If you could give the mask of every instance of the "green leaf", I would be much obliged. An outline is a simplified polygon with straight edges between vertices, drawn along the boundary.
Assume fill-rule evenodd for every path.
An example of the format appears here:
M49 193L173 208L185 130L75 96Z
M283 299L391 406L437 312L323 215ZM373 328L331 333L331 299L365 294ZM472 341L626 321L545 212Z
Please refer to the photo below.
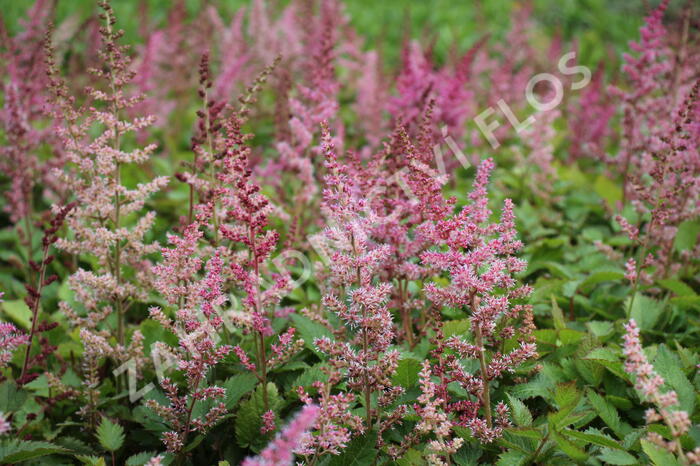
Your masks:
M586 327L598 338L604 337L612 334L614 330L614 327L612 323L607 321L591 321L586 323Z
M27 330L31 328L31 311L23 300L19 299L20 300L13 300L2 302L2 307L4 312L13 322Z
M689 296L697 296L694 290L688 285L684 282L680 280L670 279L664 279L658 281L659 284L668 290L672 291L675 294L680 297Z
M521 427L519 428L511 427L507 429L508 433L514 436L521 437L538 441L542 439L543 435L541 431L533 427Z
M637 323L642 331L653 329L663 311L664 304L652 298L646 296L640 293L637 293L633 302L631 312L629 317L634 319ZM626 307L628 302L630 298L626 302Z
M547 416L550 423L555 431L574 422L579 416L569 416L577 406L581 398L581 393L577 390L575 381L564 384L558 384L555 390L554 398L556 403L559 408L557 412L551 413Z
M670 303L676 305L682 309L700 309L700 296L696 295L691 296L678 296L670 298Z
M566 328L561 330L560 330L558 335L559 339L563 345L569 345L578 344L586 335L586 333Z
M554 399L560 410L568 409L569 410L573 410L576 406L581 398L581 394L576 387L576 382L558 384L555 390Z
M377 456L378 452L376 448L377 439L377 435L375 431L370 432L352 440L339 456L332 456L327 466L363 466L372 464Z
M498 466L521 466L527 464L528 459L528 455L522 452L515 450L509 450L499 455L498 460L496 464Z
M157 452L153 451L149 452L142 452L131 456L126 460L125 466L142 466L146 463L152 458L157 455Z
M676 391L681 409L689 413L694 413L695 403L696 391L691 383L682 371L679 358L665 345L661 344L658 348L656 356L654 360L654 366L657 371L665 380L668 385Z
M101 423L97 428L96 433L100 445L108 451L113 452L119 450L122 446L125 438L123 429L119 424L113 423L106 417L103 417Z
M27 393L23 390L18 389L14 382L6 381L0 384L0 411L5 413L17 411L22 407L27 397Z
M622 190L619 184L615 182L608 177L600 174L596 179L593 186L594 191L607 202L609 206L614 206L617 202L622 200Z
M89 466L106 466L104 458L93 455L76 455L75 458L79 460L83 464Z
M613 450L606 448L601 449L602 454L598 455L597 458L607 464L614 465L624 466L631 465L635 465L639 464L638 460L635 457L624 451L618 450Z
M679 463L674 455L668 451L646 440L641 440L642 449L649 457L655 466L679 466Z
M75 455L76 459L82 463L91 466L106 466L105 459L100 456L90 455Z
M602 397L590 389L587 393L587 398L598 415L617 436L618 438L623 439L627 433L631 430L629 425L623 424L620 418L616 408L609 403Z
M399 360L396 372L392 378L393 382L407 389L413 387L419 379L419 373L421 369L421 364L418 360L410 358Z
M262 426L262 416L266 411L264 400L263 385L258 385L250 398L240 403L240 408L237 415L235 425L236 438L238 443L241 447L250 447L257 452L265 446L271 435L261 435L260 430ZM282 401L279 395L277 387L274 383L268 381L267 388L268 408L276 413L278 412Z
M679 225L674 241L674 248L677 252L691 250L695 247L700 230L700 220L686 220Z
M524 427L532 425L533 419L531 414L529 410L525 404L520 400L508 394L509 403L511 407L513 420L517 426Z
M551 297L551 312L553 320L554 328L557 330L561 330L566 329L566 325L563 314L561 309L558 305L553 294Z
M442 329L445 337L455 336L453 335L462 336L467 334L470 328L470 319L462 319L460 320L451 320L444 322Z
M567 436L590 443L597 445L614 449L622 450L623 449L619 443L610 438L603 435L599 433L593 431L581 432L573 430L567 429L564 431Z
M424 465L424 461L423 456L418 450L411 448L404 453L404 455L395 462L399 466L420 466Z
M616 352L609 348L597 347L590 351L583 359L590 360L598 360L612 362L619 362L620 358L619 353Z
M23 441L13 439L0 442L0 464L8 464L17 463L34 459L53 454L70 453L70 451L64 448L51 443L38 441Z
M568 439L561 435L553 431L549 433L551 437L563 452L568 456L576 461L584 461L588 459L588 455L580 448Z
M609 348L598 347L594 349L583 358L583 360L592 361L607 369L614 374L624 379L626 376L618 353Z
M295 313L290 316L303 341L306 347L318 355L322 354L316 347L314 343L315 340L322 337L334 338L330 330L321 324L311 320L305 316Z
M597 271L590 275L583 281L579 287L581 289L585 289L594 285L604 282L621 280L625 274L622 270L614 269L607 270L603 270Z
M242 396L254 389L257 383L257 379L253 373L245 373L243 374L238 374L227 379L221 386L226 389L226 397L225 404L227 409L233 409Z

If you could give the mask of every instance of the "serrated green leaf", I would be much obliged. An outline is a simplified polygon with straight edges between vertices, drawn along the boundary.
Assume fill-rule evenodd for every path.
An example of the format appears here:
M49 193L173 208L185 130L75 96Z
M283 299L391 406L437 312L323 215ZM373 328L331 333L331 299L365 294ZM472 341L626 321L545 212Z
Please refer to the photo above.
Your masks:
M417 382L419 378L419 373L421 369L421 364L418 360L410 358L399 360L396 372L392 378L393 382L407 389L413 387Z
M0 384L0 411L5 413L17 411L22 407L27 397L27 393L23 390L18 389L15 383L11 381L5 381Z
M550 432L550 436L555 442L560 449L568 456L576 461L585 461L589 456L580 448L571 441L563 436L553 431Z
M664 304L652 298L646 296L638 292L635 297L629 317L635 320L642 331L653 329L663 311ZM628 308L627 304L631 298L627 298L626 305Z
M563 313L561 309L558 305L553 294L551 297L551 313L553 320L554 328L557 330L561 330L566 329L566 324L564 318Z
M76 455L75 458L79 460L83 464L89 466L106 466L104 458L92 455Z
M291 315L292 322L294 322L294 326L298 331L301 337L304 341L305 347L317 354L321 354L315 346L314 341L318 338L327 337L333 340L333 336L330 330L321 324L313 321L307 317L297 313Z
M614 330L614 327L612 323L607 321L591 321L586 323L586 327L598 338L604 337L612 334Z
M583 360L592 361L607 369L618 377L626 378L622 363L618 354L618 353L609 348L600 348L595 348L584 357Z
M693 289L683 281L674 279L663 279L658 281L658 283L668 290L672 291L675 294L680 297L689 296L698 296Z
M624 271L617 269L609 269L607 270L600 270L595 272L590 275L583 281L579 287L580 289L584 290L597 284L610 281L617 281L623 279L625 274Z
M125 466L142 466L155 456L157 456L157 452L153 451L151 452L142 452L131 456L126 460Z
M71 452L64 448L51 443L38 441L23 441L12 439L10 440L5 440L0 443L0 464L8 464L17 463L34 459L53 454L66 454Z
M623 449L619 443L610 438L596 432L588 431L584 432L574 431L576 430L565 429L564 432L566 436L580 440L597 445L614 449L622 450Z
M606 463L606 464L623 466L632 465L636 465L640 463L635 457L624 451L618 450L614 450L606 448L603 448L600 455L597 456L598 459Z
M461 319L459 320L451 320L444 322L443 327L442 326L444 336L448 337L456 335L458 336L462 336L468 333L471 325L469 319Z
M618 438L623 439L627 433L629 433L631 429L628 425L622 423L616 408L599 395L590 389L587 393L588 400L598 415L617 436Z
M225 404L227 409L233 409L242 396L254 389L257 383L257 379L253 373L244 373L235 375L227 379L221 386L226 389L226 397Z
M641 440L642 449L649 457L655 466L679 466L680 464L672 453L646 440Z
M619 353L616 352L609 348L598 347L590 351L583 359L590 360L597 360L613 362L619 362L620 358Z
M103 417L101 423L97 428L96 433L100 445L108 451L113 452L117 451L122 447L125 437L123 428L118 424L111 422L107 417Z
M507 429L507 432L514 436L526 438L536 440L542 440L543 436L542 432L532 427L516 428L512 427Z
M691 383L685 375L682 370L679 359L667 346L662 344L658 348L656 356L653 362L656 370L665 380L668 385L677 393L681 409L689 413L694 413L695 403L696 391Z
M341 454L336 456L332 456L327 466L363 466L372 464L378 453L376 446L377 440L377 435L375 431L371 431L364 435L357 437L350 442L346 448L342 450Z
M417 450L412 448L407 450L405 454L399 459L395 462L399 466L423 466L424 462L423 455Z
M525 404L520 400L508 394L509 403L512 411L512 418L516 425L520 427L524 427L532 425L533 419L531 414L529 410Z
M22 298L17 300L11 300L2 302L2 308L5 314L16 324L28 330L31 326L31 311Z
M258 453L267 443L271 435L262 435L260 432L262 425L262 416L266 411L264 400L263 385L258 385L250 398L240 403L240 408L237 414L235 424L236 440L241 447L249 447ZM274 383L268 381L267 388L268 408L278 414L282 401L279 395L277 387Z
M700 220L686 220L679 225L674 240L674 248L677 252L691 250L695 247L699 234L700 236Z
M498 460L496 464L498 466L521 466L527 464L528 459L528 455L522 452L517 451L513 450L509 450L499 455Z
M563 345L571 345L578 344L586 335L586 333L575 330L567 328L560 330L558 335L559 339Z
M548 414L547 418L550 424L556 431L563 427L572 423L579 419L579 415L569 416L577 406L581 398L581 392L577 390L575 382L563 384L558 384L555 390L554 399L559 408L556 412Z
M571 410L575 408L581 397L581 393L576 386L576 382L570 382L568 383L557 384L554 395L554 399L559 408L560 411L566 409Z

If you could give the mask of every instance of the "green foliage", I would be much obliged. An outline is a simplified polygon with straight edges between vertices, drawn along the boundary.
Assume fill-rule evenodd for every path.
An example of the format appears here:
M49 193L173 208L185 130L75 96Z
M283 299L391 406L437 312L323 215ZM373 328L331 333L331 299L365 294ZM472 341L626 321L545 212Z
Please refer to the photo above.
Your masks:
M13 439L0 441L0 464L10 464L23 462L43 457L54 454L66 454L70 451L52 443L37 441L24 441Z
M263 389L263 385L258 385L250 398L240 403L235 424L236 440L241 447L249 447L255 451L258 451L267 444L271 435L262 435L260 432L263 425L262 420L262 415L267 411L265 407ZM268 402L268 407L274 412L278 414L282 404L282 400L279 395L276 384L270 382L266 386Z
M355 438L340 455L333 456L327 466L360 466L372 464L377 456L378 452L376 448L377 433L372 431L361 436Z
M108 418L103 417L101 422L96 431L97 438L101 446L109 452L116 452L121 448L125 441L124 429L118 424L111 422Z

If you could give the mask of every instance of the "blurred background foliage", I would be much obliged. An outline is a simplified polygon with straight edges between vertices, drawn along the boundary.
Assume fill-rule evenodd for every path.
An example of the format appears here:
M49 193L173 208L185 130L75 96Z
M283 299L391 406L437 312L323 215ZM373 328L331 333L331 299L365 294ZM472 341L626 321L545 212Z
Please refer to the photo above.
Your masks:
M619 62L628 41L636 36L645 14L659 0L468 0L464 1L444 0L345 0L346 10L354 27L366 39L365 48L380 48L388 65L394 65L399 61L402 41L409 35L433 44L438 61L449 53L451 48L457 46L464 50L485 35L500 43L505 39L513 10L532 4L542 41L558 36L579 46L581 63L594 67L602 60ZM113 4L125 32L127 43L141 43L143 38L139 32L146 17L157 26L162 26L167 20L168 12L175 2L171 0L115 0ZM95 0L56 0L56 14L58 27L67 20L67 29L77 29L97 8ZM20 26L19 22L33 2L29 0L0 0L0 9L5 26L12 35ZM248 4L248 0L183 0L191 16L207 5L215 5L226 18L230 18L234 12ZM668 14L671 19L680 14L682 0L673 0ZM286 0L267 1L269 7L286 5ZM616 69L608 66L608 71Z

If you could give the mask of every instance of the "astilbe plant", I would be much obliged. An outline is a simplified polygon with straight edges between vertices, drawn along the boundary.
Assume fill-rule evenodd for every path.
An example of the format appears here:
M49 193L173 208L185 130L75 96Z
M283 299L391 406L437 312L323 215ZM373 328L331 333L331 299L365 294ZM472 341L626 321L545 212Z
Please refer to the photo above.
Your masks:
M42 208L33 191L42 189L42 197L58 199L62 191L51 169L63 164L60 150L56 150L50 158L41 157L40 150L46 145L53 149L58 149L57 139L51 126L41 125L46 119L46 110L50 106L44 91L47 83L46 70L43 51L44 39L53 7L46 1L37 1L29 11L27 20L23 22L24 29L14 37L0 36L0 66L3 76L0 86L3 97L3 105L0 109L0 124L6 139L0 150L0 169L10 180L10 187L5 194L6 203L3 209L10 215L10 221L17 225L21 241L27 246L27 260L34 260L33 232L37 212ZM27 274L28 280L34 280L30 268Z
M450 284L441 288L432 282L425 285L425 293L436 305L465 310L470 314L470 340L456 336L445 338L439 330L434 340L435 348L432 353L437 362L430 371L440 379L438 395L443 401L443 410L453 414L455 423L469 428L475 437L488 443L499 437L508 424L507 407L500 401L494 409L490 394L495 382L538 355L532 334L534 327L531 307L513 302L527 296L532 291L528 285L519 285L514 275L524 270L527 264L513 255L523 246L516 236L512 202L506 199L500 222L491 224L487 187L489 176L494 166L492 159L486 159L479 167L473 189L469 196L471 202L456 215L436 222L432 236L440 248L422 253L422 260L426 265L449 273ZM473 398L465 400L453 400L446 387L453 381L458 382ZM479 374L470 374L459 361L463 359L476 359L479 364Z
M644 353L640 337L640 330L633 318L625 326L623 353L625 357L625 371L629 374L634 376L635 387L641 395L642 400L654 405L645 412L645 418L648 425L661 421L669 428L671 440L666 440L658 433L654 431L648 432L646 438L656 445L673 453L682 464L700 464L700 449L696 447L694 451L684 452L681 441L681 437L687 434L692 424L687 412L678 408L679 402L677 393L673 390L662 390L666 383L663 377L658 374Z
M694 132L693 127L700 89L699 80L688 94L673 121L673 129L660 139L657 150L651 154L652 160L648 178L638 178L634 181L635 197L634 205L641 218L640 225L633 225L625 218L619 215L615 218L636 246L637 256L629 258L626 265L628 278L636 291L640 284L648 284L654 277L663 278L679 273L683 265L689 265L693 262L692 251L679 255L674 249L674 241L679 228L683 222L697 218L700 213L698 209L698 200L700 196L700 154L698 150L697 136Z
M98 360L107 355L122 364L141 352L142 335L136 330L127 346L126 316L132 303L145 300L147 286L150 281L147 255L158 250L157 244L148 244L144 239L155 219L155 213L151 212L139 217L133 225L127 225L125 218L141 212L148 197L167 184L167 177L159 177L130 189L122 183L122 172L124 165L145 163L157 146L153 145L126 151L127 134L148 126L152 120L148 117L124 120L125 111L139 101L140 96L129 96L127 86L133 77L127 47L118 43L124 31L114 29L116 21L110 5L102 1L104 27L100 28L102 68L91 70L104 83L105 90L89 87L84 90L89 102L79 107L59 75L48 38L46 43L49 83L55 108L54 116L60 123L57 131L66 152L67 169L60 174L61 180L75 197L76 204L65 219L71 235L57 241L56 246L63 251L85 258L94 258L94 270L78 269L69 279L78 308L62 301L61 308L76 327L80 327L84 343L91 390L95 389ZM94 422L96 405L92 399L82 410ZM117 342L109 343L113 329ZM93 128L100 128L101 132L95 136ZM110 330L105 324L106 319L114 328ZM140 366L144 357L136 357Z
M614 135L611 124L616 113L615 103L605 86L604 69L601 65L593 74L592 79L586 88L582 89L580 97L571 101L567 109L566 115L569 128L571 128L571 142L568 148L569 160L588 158L599 160L607 160L606 147Z
M270 409L267 390L268 373L272 368L285 362L299 350L304 340L294 340L295 329L291 327L279 336L277 344L268 343L273 335L271 322L281 298L289 290L290 278L286 273L274 274L270 272L271 256L276 247L279 236L277 232L267 228L272 207L268 199L260 193L260 187L252 181L252 170L248 167L250 149L245 142L251 137L241 131L243 117L240 112L235 112L226 122L227 134L223 156L225 170L220 176L224 187L222 203L226 209L225 222L220 228L222 238L230 242L232 249L230 271L232 278L243 291L242 310L232 316L232 321L252 336L254 351L254 363L240 345L233 348L244 367L254 373L263 386L263 403L266 412L262 429L264 433L274 430L275 413ZM265 290L265 280L269 284ZM264 271L270 275L264 276Z
M336 381L344 380L349 390L362 400L365 415L362 430L376 429L381 434L401 418L406 409L403 405L391 408L404 390L391 381L398 365L399 353L390 347L394 338L392 316L387 306L392 284L379 280L379 267L388 258L389 250L388 246L371 244L368 233L371 214L367 216L363 200L357 196L356 182L349 173L348 167L338 161L328 128L324 124L322 132L322 141L326 163L326 184L324 191L323 209L330 225L325 233L335 249L331 256L330 280L333 287L323 298L324 306L339 317L348 332L345 341L334 341L327 337L314 340L315 346L328 357L330 379ZM319 438L329 434L324 423L332 419L341 422L330 426L336 433L335 441L345 442L343 423L355 424L353 417L339 416L329 415L316 426ZM322 411L335 408L354 399L342 395L333 399L327 389L319 384ZM317 443L317 448L333 453L337 445Z
M648 147L654 150L655 138L665 131L667 118L673 113L674 97L662 91L669 82L672 66L669 48L665 42L667 35L663 22L664 14L670 1L664 0L647 17L640 31L640 40L629 45L637 55L626 54L623 69L629 78L631 88L626 92L616 87L610 90L623 101L623 137L620 153L610 161L618 166L617 172L623 177L623 196L627 199L631 194L630 179L638 173L643 173L648 170L649 157L644 155Z
M161 342L155 350L163 353L168 361L183 374L185 381L185 393L181 394L177 383L168 377L163 378L160 382L169 401L169 405L162 405L154 400L148 400L147 405L160 415L172 429L163 434L163 441L169 452L180 454L192 432L204 433L218 422L227 411L224 402L225 392L223 388L207 384L208 373L233 349L228 345L218 345L220 332L224 323L220 309L227 301L223 288L226 277L223 270L224 262L217 251L204 264L205 274L201 279L197 276L202 266L202 261L198 256L198 243L202 236L201 228L211 214L211 209L203 208L195 221L186 227L182 237L170 236L172 248L163 248L164 261L153 268L158 279L154 285L165 297L169 305L174 307L174 319L168 318L160 308L152 308L150 312L152 318L178 337L178 348L172 349ZM196 403L211 403L207 413L199 417L193 416Z
M420 292L411 291L411 283L417 283L433 274L431 268L420 265L420 255L434 243L429 233L432 222L446 216L454 206L455 198L445 198L442 193L443 186L447 181L447 177L439 175L432 166L432 133L433 120L432 113L433 106L430 102L420 126L419 135L414 144L403 125L397 128L383 151L372 156L364 168L356 163L357 176L363 197L367 200L364 209L372 213L369 231L372 240L389 248L389 254L381 266L383 279L393 283L390 307L398 311L397 336L412 348L417 343L416 326L424 328L426 320L426 310L429 306Z

